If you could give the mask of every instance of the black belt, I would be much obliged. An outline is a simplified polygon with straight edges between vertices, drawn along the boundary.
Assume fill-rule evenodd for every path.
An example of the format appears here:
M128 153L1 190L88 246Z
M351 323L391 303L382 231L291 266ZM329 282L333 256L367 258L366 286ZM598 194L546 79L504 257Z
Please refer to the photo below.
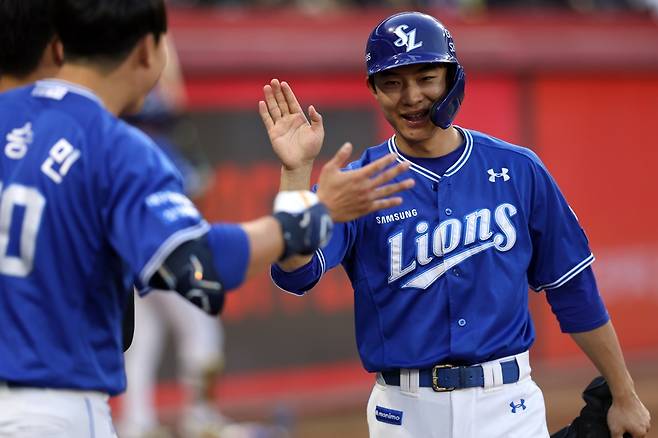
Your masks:
M484 387L484 372L482 366L478 365L472 366L437 365L431 368L423 369L419 369L419 387L430 387L437 392L443 392L474 387ZM498 363L502 370L503 384L518 382L520 373L518 364L515 358L511 360ZM400 370L380 372L386 384L391 385L400 386Z

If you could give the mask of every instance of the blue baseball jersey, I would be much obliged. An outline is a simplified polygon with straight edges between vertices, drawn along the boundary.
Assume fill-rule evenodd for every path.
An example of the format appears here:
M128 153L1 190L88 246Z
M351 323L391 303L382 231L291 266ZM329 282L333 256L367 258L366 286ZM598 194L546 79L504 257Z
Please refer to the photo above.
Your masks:
M354 288L356 337L359 353L366 369L371 372L397 368L425 368L440 363L473 364L523 352L533 343L535 334L528 307L528 284L537 291L558 288L589 266L594 260L587 239L576 218L548 171L533 152L475 131L458 128L466 142L455 162L441 175L398 152L394 137L382 144L368 149L350 168L362 167L389 153L395 153L399 162L411 161L411 175L416 181L415 188L402 193L403 204L393 209L378 211L348 223L336 224L330 242L315 254L311 263L287 274L275 265L272 269L272 278L282 288L299 295L312 288L326 270L339 264L343 265Z
M95 390L116 394L126 389L121 330L122 310L126 295L133 285L145 286L165 257L180 243L206 234L208 227L183 191L181 177L170 162L148 137L107 112L97 97L87 90L62 81L47 80L0 95L0 178L0 379L17 385Z

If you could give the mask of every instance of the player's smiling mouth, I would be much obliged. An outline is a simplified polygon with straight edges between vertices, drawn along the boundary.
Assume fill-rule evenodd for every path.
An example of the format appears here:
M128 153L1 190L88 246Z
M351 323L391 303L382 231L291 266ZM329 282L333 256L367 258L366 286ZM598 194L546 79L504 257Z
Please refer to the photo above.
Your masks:
M424 124L428 119L429 114L429 110L423 110L419 111L411 112L401 114L401 117L408 122L409 125L414 126L418 126Z

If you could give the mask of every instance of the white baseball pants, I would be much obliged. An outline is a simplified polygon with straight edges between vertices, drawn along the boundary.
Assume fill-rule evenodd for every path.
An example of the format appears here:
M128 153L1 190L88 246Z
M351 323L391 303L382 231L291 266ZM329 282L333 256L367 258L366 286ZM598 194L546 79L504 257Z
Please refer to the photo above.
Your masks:
M485 376L485 387L466 388L447 392L435 392L432 388L418 387L418 370L401 370L401 386L386 385L380 375L370 397L367 408L367 419L371 438L549 438L546 422L544 399L541 390L530 377L530 367L527 352L521 354L482 364ZM515 383L502 384L499 362L504 362L516 357L520 371L520 380Z
M107 395L95 392L31 388L9 388L0 384L0 438L117 438L116 433L112 423L111 414Z

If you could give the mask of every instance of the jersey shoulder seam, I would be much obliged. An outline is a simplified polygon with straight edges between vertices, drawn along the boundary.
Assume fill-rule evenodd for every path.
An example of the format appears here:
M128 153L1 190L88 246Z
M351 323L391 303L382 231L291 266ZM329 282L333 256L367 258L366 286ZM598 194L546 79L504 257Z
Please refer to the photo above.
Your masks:
M482 137L486 134L482 134L476 131L469 130L473 138L474 144L479 147L488 148L504 151L507 151L514 154L519 155L533 162L535 162L538 157L537 153L527 147L514 144L492 137L490 138L494 141L487 141ZM495 142L501 142L504 144L498 144Z

